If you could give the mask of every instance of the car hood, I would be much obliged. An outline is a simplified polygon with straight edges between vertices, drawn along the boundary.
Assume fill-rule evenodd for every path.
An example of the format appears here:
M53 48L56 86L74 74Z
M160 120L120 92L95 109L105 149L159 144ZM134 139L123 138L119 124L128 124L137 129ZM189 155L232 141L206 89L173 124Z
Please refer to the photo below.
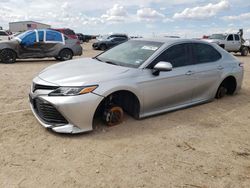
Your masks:
M82 86L87 85L98 84L102 82L111 80L118 79L124 75L124 73L128 72L130 68L113 65L101 62L97 60L89 58L81 58L79 59L73 60L53 65L43 70L38 76L41 79L45 81L56 85L63 86Z
M15 48L15 47L18 43L18 41L16 40L9 40L7 41L0 41L0 49L7 48Z

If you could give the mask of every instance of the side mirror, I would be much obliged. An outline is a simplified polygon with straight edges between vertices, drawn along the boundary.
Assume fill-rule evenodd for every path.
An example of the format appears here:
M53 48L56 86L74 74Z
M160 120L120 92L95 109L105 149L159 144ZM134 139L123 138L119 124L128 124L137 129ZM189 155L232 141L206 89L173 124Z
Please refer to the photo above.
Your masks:
M159 62L154 66L153 71L153 75L158 76L161 71L167 72L168 71L172 71L173 67L171 63L162 61Z

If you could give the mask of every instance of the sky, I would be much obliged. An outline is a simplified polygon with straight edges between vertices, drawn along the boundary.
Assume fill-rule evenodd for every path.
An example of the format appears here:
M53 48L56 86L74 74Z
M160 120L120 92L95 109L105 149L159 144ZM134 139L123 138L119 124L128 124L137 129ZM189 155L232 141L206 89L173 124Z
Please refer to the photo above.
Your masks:
M0 0L0 26L8 29L8 22L31 20L49 24L56 28L72 28L77 32L81 32L85 34L97 34L120 33L126 33L130 35L149 36L159 36L170 35L179 36L187 38L194 38L215 33L237 32L239 28L243 28L245 38L250 38L250 0L173 0L169 1L165 0L92 0L85 1L81 0Z

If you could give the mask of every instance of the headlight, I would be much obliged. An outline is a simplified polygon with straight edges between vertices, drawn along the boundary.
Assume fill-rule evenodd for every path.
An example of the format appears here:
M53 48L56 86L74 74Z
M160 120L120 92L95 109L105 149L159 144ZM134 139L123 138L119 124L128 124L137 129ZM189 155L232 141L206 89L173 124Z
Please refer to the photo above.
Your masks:
M49 96L71 96L80 95L92 92L93 91L98 87L98 85L94 85L94 86L77 87L61 87L57 89L50 93L49 92Z

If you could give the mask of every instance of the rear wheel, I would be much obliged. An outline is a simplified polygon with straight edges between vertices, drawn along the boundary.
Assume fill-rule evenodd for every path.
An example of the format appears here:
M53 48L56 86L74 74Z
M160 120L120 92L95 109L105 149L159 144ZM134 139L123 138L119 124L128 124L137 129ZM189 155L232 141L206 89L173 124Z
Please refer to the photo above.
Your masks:
M241 56L247 56L249 51L247 47L243 47L241 51Z
M67 49L62 49L64 50L61 50L58 57L57 56L58 60L63 61L71 60L73 56L73 54L71 50Z
M217 93L216 94L216 98L219 99L223 98L227 93L227 89L225 85L223 84L222 83L218 89Z
M3 63L10 64L15 63L16 59L16 53L13 51L9 49L3 49L0 53L0 59Z
M225 79L224 80L219 87L215 96L215 98L219 99L224 97L226 95L233 95L235 93L237 85L236 79L234 77L230 76Z

